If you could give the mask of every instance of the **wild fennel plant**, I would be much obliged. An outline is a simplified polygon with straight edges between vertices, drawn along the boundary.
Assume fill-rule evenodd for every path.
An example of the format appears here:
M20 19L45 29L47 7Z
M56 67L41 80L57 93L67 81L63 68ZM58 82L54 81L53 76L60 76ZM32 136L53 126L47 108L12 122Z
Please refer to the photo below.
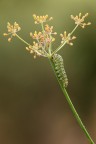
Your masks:
M73 40L77 38L74 36L72 36L74 32L78 27L79 26L83 28L84 28L92 23L89 22L87 23L84 22L86 17L88 16L88 13L82 16L80 12L78 16L77 15L75 16L71 15L71 20L72 18L75 22L75 27L72 31L71 33L67 34L67 33L65 30L63 34L60 34L62 40L60 46L58 47L53 51L52 46L52 44L55 40L54 36L58 33L54 32L53 31L53 26L49 26L49 25L45 23L47 22L53 19L54 18L47 16L49 15L42 16L38 16L34 14L33 17L35 21L35 24L40 24L42 29L41 32L39 32L35 31L34 33L30 32L30 36L33 40L33 44L30 44L20 37L17 33L17 32L21 30L20 26L15 21L13 25L11 25L8 21L7 25L8 33L4 33L4 36L10 36L8 39L8 40L10 43L13 37L17 37L19 39L27 45L26 50L33 54L34 54L34 58L38 57L36 56L42 56L48 58L51 65L53 69L59 84L62 91L73 113L78 123L86 135L86 136L91 144L95 144L88 132L81 120L70 98L66 90L66 88L68 84L68 79L64 68L63 61L63 57L56 53L60 50L66 45L64 44L69 44L71 47L73 44Z

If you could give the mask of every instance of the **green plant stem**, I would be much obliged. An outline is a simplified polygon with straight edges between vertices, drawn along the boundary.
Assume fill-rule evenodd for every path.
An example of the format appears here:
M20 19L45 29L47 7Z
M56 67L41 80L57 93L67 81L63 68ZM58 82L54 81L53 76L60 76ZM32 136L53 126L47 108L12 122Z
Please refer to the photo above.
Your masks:
M30 46L32 46L30 44L23 39L17 34L15 34L17 38L27 45Z
M84 132L86 136L90 142L90 144L95 144L87 130L84 125L82 121L81 120L81 119L78 114L69 96L66 90L61 83L55 71L55 67L53 62L51 58L49 58L50 63L54 71L55 75L57 79L61 89L69 105L73 114L77 121L79 125Z

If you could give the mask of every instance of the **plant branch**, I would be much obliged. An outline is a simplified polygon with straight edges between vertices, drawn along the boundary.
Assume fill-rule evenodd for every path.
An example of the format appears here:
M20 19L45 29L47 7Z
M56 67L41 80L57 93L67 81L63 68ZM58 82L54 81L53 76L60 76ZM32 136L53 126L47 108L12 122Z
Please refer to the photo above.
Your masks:
M23 39L17 34L15 34L16 37L24 43L29 46L31 46L34 51L39 55L41 55L40 51L39 53L37 49L36 51L36 49L32 47L32 45L27 42ZM43 54L42 56L44 56Z
M52 54L53 55L59 51L67 42L67 40L63 42ZM78 26L77 24L74 29L72 31L69 36L71 36L77 28Z

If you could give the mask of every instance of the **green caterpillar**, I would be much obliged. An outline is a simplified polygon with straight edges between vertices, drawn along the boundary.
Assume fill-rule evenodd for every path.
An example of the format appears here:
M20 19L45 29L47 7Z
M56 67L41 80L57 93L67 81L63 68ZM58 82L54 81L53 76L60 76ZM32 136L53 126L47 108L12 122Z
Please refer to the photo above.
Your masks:
M68 85L68 79L64 68L64 64L62 56L59 55L59 54L55 54L52 56L52 60L54 64L55 70L56 73L58 78L59 78L60 81L63 86L63 87L67 87Z

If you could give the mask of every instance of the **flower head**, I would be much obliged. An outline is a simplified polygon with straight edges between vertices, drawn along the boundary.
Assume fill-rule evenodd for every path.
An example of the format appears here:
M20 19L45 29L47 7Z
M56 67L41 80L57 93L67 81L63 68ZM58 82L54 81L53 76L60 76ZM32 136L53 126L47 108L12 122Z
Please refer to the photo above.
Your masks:
M14 24L12 26L8 21L7 25L8 33L5 33L2 35L6 36L11 35L8 39L9 43L11 41L12 37L16 35L17 32L21 30L21 29L18 23L14 22Z
M56 39L51 35L55 35L58 33L54 32L53 31L53 26L49 26L48 24L44 26L44 31L43 32L39 32L35 31L34 33L30 33L30 37L31 35L32 39L35 39L39 45L38 45L40 49L40 46L44 48L44 49L48 49L51 42L52 42Z
M58 33L54 32L53 31L53 26L48 26L50 25L46 24L44 29L46 34L50 34L48 35L52 34L50 35L56 35Z
M33 40L33 45L28 45L30 46L26 47L26 50L33 54L34 52L34 58L36 58L36 56L46 56L45 52L42 50L42 45L41 44L34 41Z
M46 24L44 30L45 28L45 32L49 34L52 34L53 28L53 26L50 27L48 24Z
M34 39L38 40L42 38L43 36L42 32L39 32L35 31L33 35L33 33L30 33L30 36Z
M35 14L34 13L33 17L35 21L35 24L43 23L47 21L49 21L53 19L51 16L50 19L48 15L42 16L38 16Z
M31 45L28 47L26 47L26 50L30 52L30 54L33 54L34 52L34 57L35 59L37 54L33 49Z
M78 17L78 15L75 16L71 15L71 19L73 19L74 20L76 25L80 25L82 28L86 28L84 27L91 24L90 22L86 23L84 22L86 17L88 16L88 13L86 13L86 14L82 16L82 14L80 12Z
M77 38L74 36L71 37L70 32L68 35L66 31L64 31L64 34L60 34L60 35L62 39L61 43L67 42L66 43L72 46L73 44L71 41Z

